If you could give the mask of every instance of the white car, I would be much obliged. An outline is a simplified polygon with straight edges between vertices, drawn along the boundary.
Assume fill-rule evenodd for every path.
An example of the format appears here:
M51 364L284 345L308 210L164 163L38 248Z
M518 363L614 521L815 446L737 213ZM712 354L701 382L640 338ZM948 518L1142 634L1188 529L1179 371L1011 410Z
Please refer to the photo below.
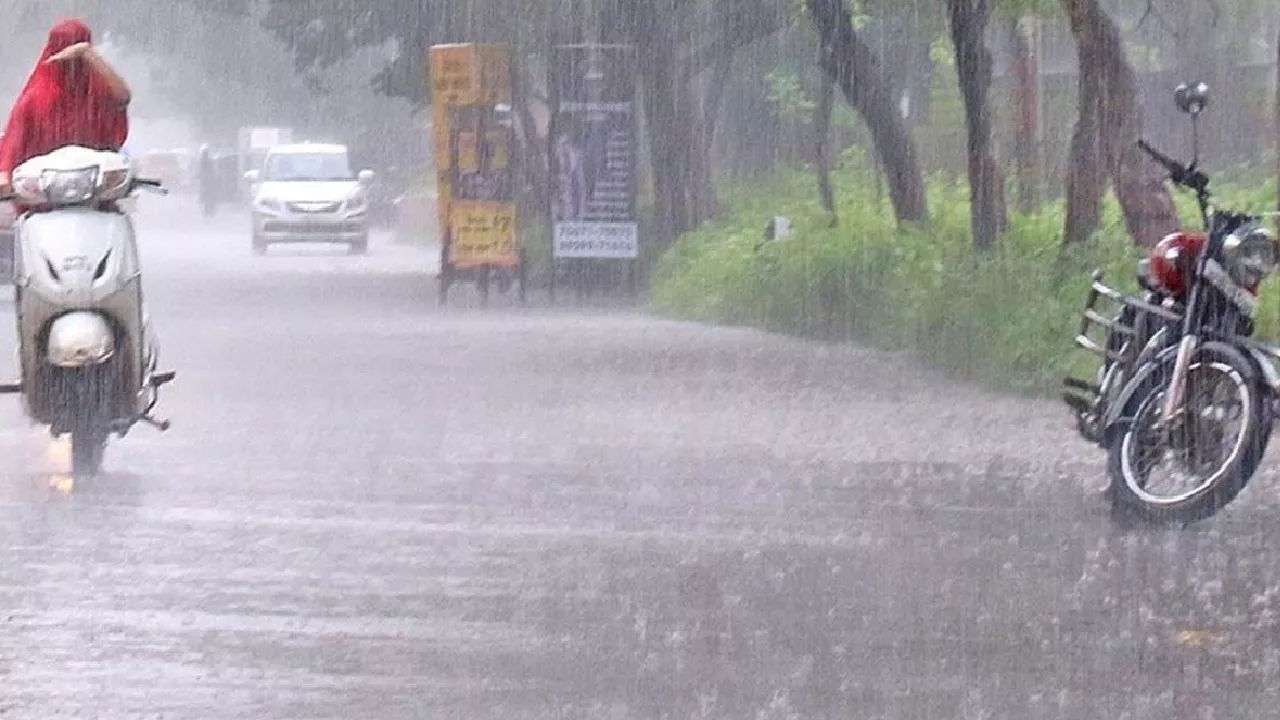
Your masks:
M362 254L367 251L369 233L367 189L375 176L369 169L353 175L345 145L301 143L275 146L265 156L261 170L249 170L244 176L251 186L253 247L256 253L263 255L272 244L301 243L347 244L352 252Z

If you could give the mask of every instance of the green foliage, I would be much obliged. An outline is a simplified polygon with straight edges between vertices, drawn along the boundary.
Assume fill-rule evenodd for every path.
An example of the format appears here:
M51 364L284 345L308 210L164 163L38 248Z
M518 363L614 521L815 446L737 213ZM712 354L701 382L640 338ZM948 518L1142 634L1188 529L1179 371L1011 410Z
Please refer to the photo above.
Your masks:
M929 231L897 229L888 199L879 197L866 179L872 170L864 155L851 151L835 175L841 224L831 229L818 203L812 175L794 172L765 185L728 194L729 210L717 223L685 236L662 260L655 273L652 300L658 311L702 321L745 325L830 340L851 340L909 352L964 378L999 387L1038 392L1056 390L1063 374L1091 372L1095 359L1071 345L1092 269L1103 266L1112 282L1133 291L1133 267L1139 255L1131 246L1113 198L1107 200L1103 233L1095 247L1063 249L1060 243L1064 205L1050 204L1032 216L1015 215L996 255L979 263L974 257L969 233L968 190L965 183L941 176L931 177L929 191L935 222ZM1266 208L1273 204L1273 185L1228 190L1220 199L1231 207ZM766 220L776 214L791 217L796 225L792 236L760 247ZM1280 299L1273 282L1264 291L1263 329L1268 337L1280 326ZM1179 196L1179 207L1197 228L1192 199Z
M765 77L766 89L766 98L770 106L782 117L805 124L811 121L816 107L816 103L804 86L800 78L793 74L775 71L767 73Z

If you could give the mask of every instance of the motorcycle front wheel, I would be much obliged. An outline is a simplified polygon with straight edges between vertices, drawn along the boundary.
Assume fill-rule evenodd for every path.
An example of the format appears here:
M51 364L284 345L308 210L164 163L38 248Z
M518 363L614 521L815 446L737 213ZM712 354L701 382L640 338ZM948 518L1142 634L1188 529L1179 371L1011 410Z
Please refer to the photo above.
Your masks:
M1210 518L1233 501L1247 485L1265 454L1271 428L1270 407L1256 368L1243 354L1228 345L1212 344L1199 350L1188 369L1183 407L1167 428L1156 426L1173 367L1170 362L1131 399L1124 415L1129 419L1110 444L1108 468L1114 509L1124 516L1161 524L1187 524Z

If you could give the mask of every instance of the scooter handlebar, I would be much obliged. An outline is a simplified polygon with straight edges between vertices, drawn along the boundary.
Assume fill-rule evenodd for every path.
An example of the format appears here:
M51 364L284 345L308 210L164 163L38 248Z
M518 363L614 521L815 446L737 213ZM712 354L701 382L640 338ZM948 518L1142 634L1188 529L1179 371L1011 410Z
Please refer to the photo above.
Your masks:
M168 195L169 191L164 187L162 182L157 180L151 180L142 179L134 181L135 187L143 188L161 195ZM0 195L0 203L13 202L19 200L18 194L13 193Z
M138 178L133 181L134 186L164 196L168 195L169 191L164 186L161 180L142 178Z

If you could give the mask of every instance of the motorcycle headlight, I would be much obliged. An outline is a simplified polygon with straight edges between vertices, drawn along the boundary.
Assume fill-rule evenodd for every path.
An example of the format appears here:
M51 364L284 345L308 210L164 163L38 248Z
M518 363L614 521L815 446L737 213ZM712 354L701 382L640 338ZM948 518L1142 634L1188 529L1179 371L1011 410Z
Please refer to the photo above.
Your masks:
M99 168L94 166L72 170L47 170L42 173L40 180L40 186L42 193L49 202L55 204L75 204L85 202L93 198L98 188Z
M1243 237L1234 233L1227 237L1224 244L1224 256L1226 269L1233 280L1243 287L1253 287L1259 284L1275 269L1278 257L1276 236L1265 228L1256 228L1247 232Z

